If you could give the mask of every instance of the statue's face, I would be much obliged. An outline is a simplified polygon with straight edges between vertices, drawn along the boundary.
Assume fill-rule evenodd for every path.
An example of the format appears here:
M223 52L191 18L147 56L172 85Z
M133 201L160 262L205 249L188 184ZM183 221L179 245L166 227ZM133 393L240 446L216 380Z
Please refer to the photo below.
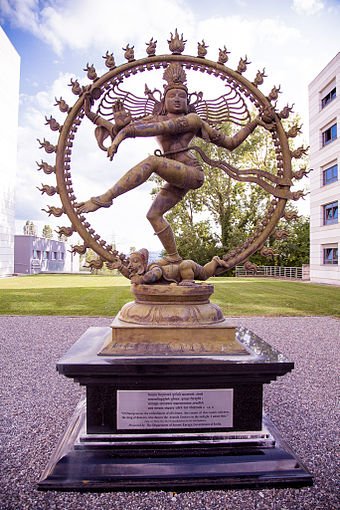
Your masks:
M144 271L144 265L143 260L140 254L136 253L132 253L130 256L129 265L128 263L128 268L132 275L133 274L142 274Z
M186 91L182 89L178 89L174 88L169 90L166 94L165 99L165 108L168 113L187 113L188 109L188 97Z

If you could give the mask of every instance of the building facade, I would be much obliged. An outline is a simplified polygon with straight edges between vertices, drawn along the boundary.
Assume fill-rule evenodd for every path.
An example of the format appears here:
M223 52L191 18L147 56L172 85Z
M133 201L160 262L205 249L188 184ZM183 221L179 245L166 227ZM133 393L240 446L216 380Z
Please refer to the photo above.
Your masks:
M309 85L310 143L310 155L312 171L310 175L311 229L310 268L310 280L313 282L340 285L340 264L339 257L340 235L340 227L338 210L340 199L340 181L339 177L340 149L339 129L340 115L340 54L339 52Z
M14 269L14 244L15 222L15 189L17 146L19 95L20 67L20 58L4 31L0 28L0 62L2 71L0 74L0 108L1 112L0 135L0 152L1 156L0 171L0 276L12 274Z
M19 274L35 274L43 272L79 272L79 254L71 254L68 250L68 245L64 242L51 239L42 238L31 235L15 235L14 264L14 273Z

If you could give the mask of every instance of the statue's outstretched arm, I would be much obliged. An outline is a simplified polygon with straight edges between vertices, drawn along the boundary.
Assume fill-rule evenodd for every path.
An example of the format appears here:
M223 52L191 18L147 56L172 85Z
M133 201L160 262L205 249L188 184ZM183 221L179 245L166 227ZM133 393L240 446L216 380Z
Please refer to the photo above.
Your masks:
M98 145L102 150L107 151L107 147L103 145L104 140L109 136L111 137L111 143L119 131L129 124L131 121L131 115L129 111L125 110L122 102L118 100L114 103L113 108L114 123L91 111L91 99L90 94L85 94L84 109L86 116L90 119L92 123L96 125L95 134Z
M95 113L91 111L91 99L90 94L86 94L85 96L84 103L84 111L86 115L91 121L93 123L97 126L103 127L108 130L109 134L114 138L118 130L117 129L115 124L103 118L98 114Z
M228 136L219 130L211 126L204 121L202 121L201 136L204 139L213 143L218 146L225 148L231 151L236 148L254 131L257 126L261 126L268 130L272 130L273 126L272 120L266 123L261 117L262 116L258 116L251 121L242 128L233 136Z
M215 128L214 128L204 121L202 121L202 138L213 143L217 146L225 148L231 151L236 148L254 131L256 127L262 123L257 116L255 119L251 121L245 126L238 131L234 136L230 136L226 135L221 131Z
M163 135L168 135L170 136L188 132L196 132L201 128L202 120L195 114L190 114L165 120L159 120L159 119L144 121L139 121L131 123L124 128L117 134L108 150L108 156L112 159L122 141L127 138L143 137L147 137Z
M139 281L135 279L135 281L131 280L134 283L139 283L150 284L154 283L162 278L162 272L161 268L157 266L153 266L152 268L147 271L142 275L139 277Z

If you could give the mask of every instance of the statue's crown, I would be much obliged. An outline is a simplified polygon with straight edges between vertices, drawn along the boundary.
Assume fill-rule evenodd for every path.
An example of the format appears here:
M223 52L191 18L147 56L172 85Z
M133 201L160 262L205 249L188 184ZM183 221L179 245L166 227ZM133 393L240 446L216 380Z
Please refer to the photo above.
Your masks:
M166 69L163 74L163 78L167 83L167 85L164 85L164 94L169 90L175 88L183 89L187 92L189 92L185 84L187 79L186 78L186 74L184 70L180 64L176 63L171 63Z

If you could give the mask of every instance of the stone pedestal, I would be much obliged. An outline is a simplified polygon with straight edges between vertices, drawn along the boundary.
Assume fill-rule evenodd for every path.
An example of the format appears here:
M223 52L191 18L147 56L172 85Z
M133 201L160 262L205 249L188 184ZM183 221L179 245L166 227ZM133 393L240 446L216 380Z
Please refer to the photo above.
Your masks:
M39 489L86 490L143 488L176 488L280 486L298 486L312 484L311 476L298 459L281 440L277 431L263 415L263 385L292 370L293 366L285 357L248 330L234 327L225 320L219 308L208 301L213 286L178 287L157 289L141 285L134 288L136 302L125 305L111 327L89 328L57 364L57 371L86 387L86 399L79 404L73 417L38 485Z

